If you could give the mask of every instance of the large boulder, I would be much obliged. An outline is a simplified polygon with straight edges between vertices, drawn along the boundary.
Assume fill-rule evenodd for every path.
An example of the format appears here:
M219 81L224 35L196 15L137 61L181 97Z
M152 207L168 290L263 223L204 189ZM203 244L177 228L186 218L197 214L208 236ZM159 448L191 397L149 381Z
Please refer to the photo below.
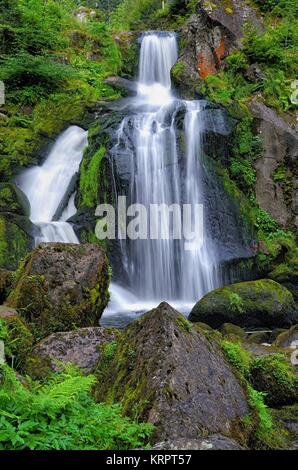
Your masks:
M193 322L203 322L208 324L214 328L218 328L225 323L231 323L243 327L266 327L270 328L285 327L289 327L298 322L298 312L296 308L292 294L283 286L274 281L266 279L239 283L216 289L205 296L194 306L189 316L189 320Z
M154 440L196 439L211 434L218 433L241 440L245 438L246 430L241 420L250 413L245 392L230 366L225 360L220 347L216 341L209 341L202 332L198 330L167 303L162 303L155 309L146 314L126 329L113 355L100 362L97 370L98 384L95 392L97 399L113 402L122 401L123 411L155 424Z
M107 329L100 327L90 327L88 328L82 328L68 332L62 332L54 333L37 344L27 362L27 368L34 369L36 374L36 369L40 363L44 364L47 362L50 368L56 372L61 371L61 363L77 365L84 372L89 373L93 371L101 356L101 347L115 339L115 334L111 329Z
M15 286L7 300L7 305L17 309L24 318L30 323L37 338L42 338L56 331L68 331L76 327L96 326L108 301L109 267L105 253L99 246L90 244L83 245L51 243L40 245L29 254L20 270Z

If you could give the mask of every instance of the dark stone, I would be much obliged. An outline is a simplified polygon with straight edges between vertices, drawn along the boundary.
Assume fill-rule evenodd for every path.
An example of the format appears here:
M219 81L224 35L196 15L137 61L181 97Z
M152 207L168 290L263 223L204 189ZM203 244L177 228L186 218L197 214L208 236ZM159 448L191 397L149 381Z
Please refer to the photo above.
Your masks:
M146 314L126 329L114 355L108 364L104 362L99 364L97 372L99 381L95 391L96 398L103 401L112 396L114 401L121 401L124 412L132 414L155 425L154 441L184 439L197 439L208 434L219 433L245 442L247 430L241 425L241 419L249 413L249 409L245 393L230 367L225 360L220 347L216 341L208 340L202 332L197 330L181 315L166 303L161 303L158 307Z
M177 450L181 451L188 450L209 450L246 450L238 442L233 439L224 436L220 434L215 434L203 439L192 439L180 438L173 440L169 440L155 444L152 448L152 450Z

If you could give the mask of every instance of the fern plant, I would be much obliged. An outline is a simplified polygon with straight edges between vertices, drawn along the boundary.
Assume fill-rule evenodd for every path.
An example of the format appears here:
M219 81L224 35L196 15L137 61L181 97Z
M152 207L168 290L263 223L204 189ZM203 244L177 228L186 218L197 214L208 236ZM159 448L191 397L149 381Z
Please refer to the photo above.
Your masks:
M137 423L122 415L120 404L109 405L102 403L96 403L91 393L91 389L96 380L94 376L82 376L74 367L67 367L62 374L52 376L48 383L44 385L28 380L25 387L17 378L13 370L6 365L1 365L0 370L0 450L28 450L122 450L144 446L152 431L152 425L143 423Z

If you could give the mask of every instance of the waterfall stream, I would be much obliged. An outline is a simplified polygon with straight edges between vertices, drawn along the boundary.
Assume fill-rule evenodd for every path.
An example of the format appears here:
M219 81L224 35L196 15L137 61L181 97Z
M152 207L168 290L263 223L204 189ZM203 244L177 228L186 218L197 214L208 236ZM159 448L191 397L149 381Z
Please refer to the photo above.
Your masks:
M174 96L171 85L171 70L178 57L176 34L152 32L144 34L141 41L137 95L129 100L130 114L125 117L118 130L117 144L113 150L113 159L121 159L124 154L130 153L131 169L131 182L128 196L130 204L142 204L149 210L152 204L161 205L160 222L162 234L169 229L168 207L173 204L178 204L181 208L185 203L194 208L196 204L204 204L204 193L202 188L201 165L201 145L202 125L201 112L204 107L203 102L181 100ZM121 242L123 260L130 280L129 292L120 286L111 284L112 299L105 315L128 311L136 311L141 303L146 303L147 307L157 305L159 301L166 300L183 310L187 309L206 293L220 284L216 247L210 236L206 214L203 217L204 224L203 243L194 244L191 251L185 250L185 240L166 239L166 237ZM177 123L177 115L182 109L184 116L184 128L185 142L183 150L179 149ZM158 221L150 219L151 228ZM134 147L131 151L131 141Z
M160 33L150 32L143 35L141 42L137 94L127 100L128 112L117 132L117 143L112 150L113 158L121 160L123 153L130 154L131 182L127 196L129 205L137 203L148 209L154 204L160 207L159 219L150 220L152 230L160 231L161 236L154 239L126 240L121 242L122 261L130 281L129 286L111 285L111 301L103 317L103 324L115 323L115 313L120 315L119 323L126 321L124 316L146 311L164 299L182 311L189 312L192 305L207 292L220 285L216 246L211 238L205 213L203 217L204 224L203 241L193 245L191 250L185 250L185 238L175 239L165 236L169 229L168 209L173 203L179 206L188 205L192 208L197 204L204 205L204 192L202 188L201 161L202 111L204 107L203 102L178 99L172 91L171 80L171 69L178 57L177 40L175 33ZM66 195L73 177L78 170L87 142L87 132L76 126L72 126L60 135L48 156L42 165L25 170L18 178L17 183L27 196L31 205L31 220L40 230L40 235L36 237L36 243L47 242L79 243L76 234L67 220L76 213L74 193L57 222L54 216ZM184 117L184 149L179 148L178 137L177 116L182 113Z
M71 182L72 178L79 169L79 166L82 159L84 150L87 145L87 132L76 126L71 126L60 135L48 156L42 165L25 170L17 179L17 183L26 195L30 203L31 208L30 219L40 230L40 235L35 238L36 244L44 242L80 243L72 227L67 221L72 216L76 213L76 208L74 202L74 193L70 198L67 206L61 216L59 221L53 221L56 212Z

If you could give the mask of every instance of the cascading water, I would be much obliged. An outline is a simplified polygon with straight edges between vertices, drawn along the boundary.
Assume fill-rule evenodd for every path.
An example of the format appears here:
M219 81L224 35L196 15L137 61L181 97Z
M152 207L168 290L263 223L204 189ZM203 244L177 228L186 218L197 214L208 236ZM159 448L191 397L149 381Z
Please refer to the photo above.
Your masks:
M40 228L40 236L36 237L36 243L45 242L79 243L72 226L65 221L76 213L73 194L70 198L68 204L61 216L59 221L52 221L61 202L67 191L73 177L78 170L82 159L84 150L87 145L87 132L76 126L72 126L61 134L43 165L25 170L18 178L17 183L27 196L31 206L31 211L30 218L33 223Z
M137 96L129 100L129 107L133 112L123 120L118 131L117 144L113 150L113 159L120 159L124 153L130 153L132 177L128 196L130 204L138 203L143 205L149 210L151 204L161 205L160 226L160 235L167 235L169 227L167 207L173 204L188 204L193 207L197 204L204 204L201 173L201 111L203 106L201 102L180 100L175 97L171 90L171 69L178 57L176 36L172 33L157 33L153 32L144 34L141 44ZM175 305L192 305L207 292L220 285L216 249L208 231L208 224L205 216L203 245L197 244L189 252L185 248L185 240L172 239L162 236L158 239L149 239L121 242L124 262L130 281L130 294L118 286L112 285L112 301L106 313L119 312L135 308L141 301L155 305L162 300L166 300ZM184 114L185 150L178 149L177 113L182 110ZM159 221L150 219L151 228ZM131 291L135 297L132 303ZM131 140L134 146L131 150ZM185 164L180 164L181 158Z

